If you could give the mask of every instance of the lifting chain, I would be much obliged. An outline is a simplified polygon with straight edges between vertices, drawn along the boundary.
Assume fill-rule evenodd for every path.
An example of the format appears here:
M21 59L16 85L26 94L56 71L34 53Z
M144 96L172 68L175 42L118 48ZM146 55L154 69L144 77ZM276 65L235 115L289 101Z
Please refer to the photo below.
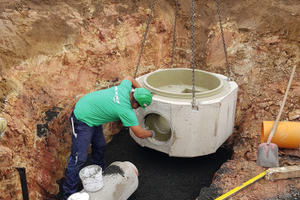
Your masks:
M215 0L217 5L217 9L219 20L221 32L222 37L223 45L225 56L226 61L227 69L228 74L227 81L230 81L230 70L228 61L226 48L225 43L224 35L222 25L221 16L220 11L219 4L218 0Z
M194 51L195 53L194 46L194 28L195 30L194 21L194 0L191 0L191 21L192 37L192 59L191 63L192 69L192 109L194 110L198 110L198 107L196 105L195 100L196 102L195 97L195 73L194 60L195 62L194 57Z
M177 23L178 7L178 0L176 2L175 20L174 25L173 39L172 50L171 64L170 68L173 68L173 64L174 52L176 37L176 29Z
M145 32L144 38L142 44L142 45L139 56L137 66L135 71L134 78L136 78L137 73L140 62L141 56L142 56L142 52L144 47L147 34L149 27L150 22L152 17L152 13L154 8L155 2L155 0L153 0L151 8L151 12L150 12L148 20L147 25Z

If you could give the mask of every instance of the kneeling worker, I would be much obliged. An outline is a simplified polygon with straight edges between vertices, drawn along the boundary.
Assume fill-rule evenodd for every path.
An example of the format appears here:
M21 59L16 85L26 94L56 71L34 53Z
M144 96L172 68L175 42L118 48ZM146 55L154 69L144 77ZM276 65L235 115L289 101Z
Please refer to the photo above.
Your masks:
M105 169L104 155L106 147L106 143L102 128L102 124L119 120L121 120L125 127L129 127L137 137L141 138L154 137L155 135L154 131L144 130L139 124L135 112L132 110L141 107L144 109L152 103L152 97L151 92L144 88L131 76L126 76L119 85L106 89L93 92L84 96L77 102L73 111L70 116L70 120L73 132L72 137L72 144L71 153L66 173L66 179L63 186L64 192L64 200L77 191L77 185L79 181L79 172L82 168L88 157L89 147L92 143L91 164L99 165L104 171ZM133 93L131 87L135 89Z

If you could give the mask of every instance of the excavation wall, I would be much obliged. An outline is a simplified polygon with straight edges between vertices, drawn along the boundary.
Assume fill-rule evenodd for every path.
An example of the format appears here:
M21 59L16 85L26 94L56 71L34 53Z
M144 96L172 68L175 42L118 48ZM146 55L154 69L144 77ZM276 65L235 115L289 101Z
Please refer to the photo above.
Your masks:
M153 1L143 0L65 0L17 0L3 0L0 6L0 116L8 121L7 131L1 136L0 149L0 199L23 199L18 173L14 167L26 167L26 172L30 199L47 199L59 193L58 183L64 175L70 153L71 133L68 117L78 99L89 92L110 87L117 84L127 75L134 76L151 7ZM195 68L203 70L228 75L239 84L239 89L234 133L223 146L234 151L232 158L226 162L216 174L211 186L202 191L202 198L220 195L266 170L256 165L257 148L260 143L260 131L262 121L276 118L293 65L299 65L299 19L300 2L296 0L254 0L250 1L224 0L220 1L221 16L228 58L229 70L227 68L218 18L216 2L212 0L197 1L195 3ZM161 68L169 68L171 63L173 34L175 14L175 0L157 0L155 5L144 48L137 72L137 77ZM191 6L190 1L179 0L174 57L174 68L190 68L192 52ZM284 198L300 190L299 178L272 182L263 180L245 189L242 194L237 194L231 199L255 199L280 197ZM299 122L300 107L300 69L298 66L281 119ZM280 166L300 164L299 150L280 149ZM107 142L111 140L112 136L120 131L122 125L118 122L104 125Z

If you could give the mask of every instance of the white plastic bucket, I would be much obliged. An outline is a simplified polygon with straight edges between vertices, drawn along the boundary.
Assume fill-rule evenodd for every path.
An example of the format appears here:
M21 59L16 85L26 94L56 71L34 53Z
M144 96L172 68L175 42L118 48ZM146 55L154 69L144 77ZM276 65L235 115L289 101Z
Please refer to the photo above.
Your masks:
M117 161L107 167L103 173L103 183L104 183L102 188L96 191L87 191L87 185L89 190L97 190L90 187L100 184L93 181L92 184L89 181L85 188L79 192L74 194L77 194L73 199L69 199L70 197L73 197L73 195L68 198L69 200L87 200L83 198L87 198L86 194L90 195L89 196L88 200L127 200L133 193L138 187L138 171L135 165L127 161L123 162ZM81 176L85 173L89 175L92 167L88 166L89 168L86 167L84 171L80 172ZM86 181L89 178L85 178ZM86 195L81 195L84 194Z
M79 176L82 181L83 186L86 191L89 192L95 192L99 190L103 187L103 182L102 169L100 166L96 165L90 165L80 170L79 175Z
M82 193L75 193L71 195L68 199L69 200L89 200L89 194L84 192Z

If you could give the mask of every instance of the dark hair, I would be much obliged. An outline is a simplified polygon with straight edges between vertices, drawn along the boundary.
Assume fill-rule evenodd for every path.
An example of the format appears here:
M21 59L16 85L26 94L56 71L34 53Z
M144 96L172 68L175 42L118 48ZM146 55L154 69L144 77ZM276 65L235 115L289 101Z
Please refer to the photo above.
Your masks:
M137 100L136 100L134 96L134 91L132 94L133 100L134 102L132 103L137 103L139 107L140 106L141 108L141 106Z

